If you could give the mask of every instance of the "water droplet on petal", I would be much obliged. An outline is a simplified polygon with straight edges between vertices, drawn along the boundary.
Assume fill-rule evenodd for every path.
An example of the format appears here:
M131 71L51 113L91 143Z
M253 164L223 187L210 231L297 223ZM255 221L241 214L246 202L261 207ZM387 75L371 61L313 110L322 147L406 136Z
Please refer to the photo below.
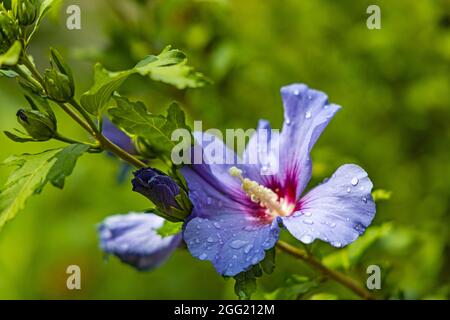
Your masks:
M298 96L300 93L301 92L297 89L295 90L294 90L293 94L294 92L294 95Z
M331 243L333 246L338 247L338 248L342 246L342 244L340 242L336 241L335 241Z
M304 212L304 214L306 217L310 217L312 215L311 212Z
M228 245L232 248L235 249L239 249L248 244L248 242L243 240L234 240Z
M346 191L348 192L346 193L350 193L351 192L351 188L349 186Z
M312 225L314 222L310 219L305 219L304 218L303 223L310 225Z
M244 249L244 253L248 254L253 247L253 246L252 244L248 244Z
M313 238L309 235L304 235L299 239L303 242L307 244L311 243L313 240Z
M332 222L329 226L332 228L336 227L336 223Z
M286 118L285 121L286 125L290 126L289 125L291 124L291 120L288 118Z
M359 181L358 178L354 177L351 181L351 183L354 187L355 186L357 185Z
M207 258L207 254L206 253L202 253L199 257L200 260L206 260Z
M214 242L214 239L212 237L208 237L207 240L207 242L212 243Z
M207 204L210 205L211 205L213 201L211 197L208 197L207 200Z
M214 222L213 224L215 228L220 229L221 227L219 223L218 222Z
M363 197L362 199L364 203L367 203L367 198Z
M305 113L305 117L306 119L310 119L312 117L312 113L309 111Z

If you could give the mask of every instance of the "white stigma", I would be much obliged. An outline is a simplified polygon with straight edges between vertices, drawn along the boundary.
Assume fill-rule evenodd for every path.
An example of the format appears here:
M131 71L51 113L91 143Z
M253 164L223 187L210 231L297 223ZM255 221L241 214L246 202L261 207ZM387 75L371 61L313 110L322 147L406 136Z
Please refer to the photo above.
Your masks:
M250 198L254 202L267 209L265 212L273 217L280 216L286 216L292 213L295 207L295 204L290 204L283 198L279 198L279 196L273 191L271 189L261 185L256 182L242 176L242 170L232 166L229 170L231 176L239 178L242 183L241 186L243 190Z

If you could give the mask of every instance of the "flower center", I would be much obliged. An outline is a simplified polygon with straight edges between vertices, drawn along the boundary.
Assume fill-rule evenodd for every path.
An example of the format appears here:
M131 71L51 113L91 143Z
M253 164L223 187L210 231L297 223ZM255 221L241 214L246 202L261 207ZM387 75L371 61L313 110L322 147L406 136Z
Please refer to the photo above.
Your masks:
M281 198L273 191L271 189L259 184L258 183L247 178L244 178L242 174L242 170L232 166L229 170L231 176L239 178L241 182L241 186L244 192L250 197L251 201L257 203L262 207L266 209L265 212L269 215L273 217L282 216L288 216L293 212L295 208L295 204L290 203L283 198Z

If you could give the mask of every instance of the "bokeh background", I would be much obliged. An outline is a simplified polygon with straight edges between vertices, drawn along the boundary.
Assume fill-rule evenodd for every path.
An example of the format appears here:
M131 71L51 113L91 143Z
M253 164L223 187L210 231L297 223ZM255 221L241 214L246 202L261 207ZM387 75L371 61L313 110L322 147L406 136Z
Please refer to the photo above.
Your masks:
M279 90L281 86L295 82L303 82L328 94L331 101L344 106L325 131L312 152L314 171L310 187L330 174L342 163L357 163L367 170L376 187L392 191L391 200L378 203L376 217L366 236L347 251L333 249L328 244L314 243L312 250L336 267L365 283L367 265L380 264L382 271L382 289L377 294L381 297L397 299L450 298L450 256L449 235L450 201L450 63L450 10L448 1L408 1L254 0L238 1L140 0L67 1L45 22L30 50L41 70L48 65L49 46L58 48L74 68L79 94L88 89L92 82L92 63L99 61L111 70L127 69L147 54L158 54L168 43L188 54L189 63L213 80L213 84L200 89L178 90L166 85L135 77L126 82L120 92L144 101L153 112L161 112L173 99L180 102L191 120L203 120L205 127L224 128L253 128L259 118L268 118L276 129L282 124L282 108ZM62 192L48 185L40 196L32 198L24 210L0 232L0 299L76 299L80 298L207 299L234 298L233 283L217 275L209 263L196 260L184 250L178 250L162 268L148 273L139 273L112 257L106 260L98 248L96 224L108 215L144 209L149 206L147 200L131 191L129 177L121 185L117 180L120 163L107 155L84 155ZM306 277L313 278L317 274L302 262L278 253L276 272L259 280L258 298L354 298L351 292L330 281L307 291L301 285ZM0 129L9 130L16 126L14 113L26 104L14 80L0 78ZM60 144L16 144L1 135L0 140L0 159L15 154L37 152ZM66 287L66 266L78 264L82 271L82 291L69 291ZM66 8L70 3L81 6L82 29L69 31L65 26ZM381 6L382 30L368 30L366 9L371 3ZM70 136L85 138L84 133L59 112L61 131ZM4 182L11 169L0 167L0 179ZM290 290L295 294L279 295Z

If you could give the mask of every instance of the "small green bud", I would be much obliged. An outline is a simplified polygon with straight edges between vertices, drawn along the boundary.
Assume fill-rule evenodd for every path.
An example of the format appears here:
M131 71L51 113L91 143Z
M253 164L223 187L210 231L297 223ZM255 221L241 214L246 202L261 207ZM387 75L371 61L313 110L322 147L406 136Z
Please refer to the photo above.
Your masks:
M74 94L73 83L68 76L60 72L55 69L46 69L44 76L44 87L49 98L58 102L66 102L73 98Z
M39 2L36 0L12 0L12 11L14 16L18 21L21 26L27 26L33 24L36 20L39 8Z
M56 49L51 48L51 52L50 63L53 69L46 69L44 77L44 86L47 93L50 98L56 101L61 102L65 102L73 98L75 90L75 86L74 81L70 67L66 64L62 57Z
M18 38L19 37L20 29L17 21L10 16L10 13L3 9L3 7L0 7L0 54L6 53L9 49Z
M37 110L27 110L21 109L16 113L18 121L28 133L30 136L36 140L42 141L46 141L54 137L56 133L57 129L56 123L55 119Z

